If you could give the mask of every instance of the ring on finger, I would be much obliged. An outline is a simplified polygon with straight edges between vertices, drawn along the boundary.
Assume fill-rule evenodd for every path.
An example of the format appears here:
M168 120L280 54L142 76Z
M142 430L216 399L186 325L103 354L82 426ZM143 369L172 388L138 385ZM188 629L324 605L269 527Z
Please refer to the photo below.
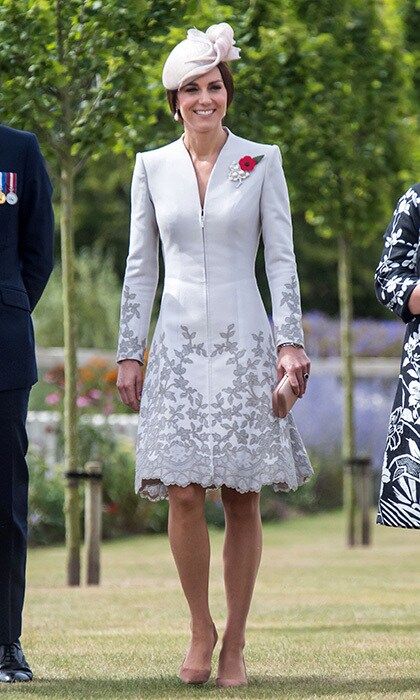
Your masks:
M303 378L304 376L305 381L307 381L309 377L309 373L305 372L307 373L304 373Z

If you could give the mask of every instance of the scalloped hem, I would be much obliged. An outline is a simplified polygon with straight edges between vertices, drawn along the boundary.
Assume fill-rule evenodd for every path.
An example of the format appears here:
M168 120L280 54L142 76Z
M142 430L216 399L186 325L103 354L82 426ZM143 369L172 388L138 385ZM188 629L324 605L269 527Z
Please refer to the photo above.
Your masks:
M137 494L141 497L149 500L155 502L168 499L168 486L179 486L184 488L194 483L201 486L206 489L215 490L223 486L234 489L242 494L252 492L259 493L264 486L271 486L275 492L283 492L296 491L299 487L307 482L315 474L311 467L310 470L298 474L296 480L292 483L286 481L273 481L263 482L257 485L251 485L247 488L242 489L238 487L236 483L225 480L216 481L211 484L195 481L180 483L176 481L170 481L166 482L159 478L147 477L140 481L140 486L136 488Z

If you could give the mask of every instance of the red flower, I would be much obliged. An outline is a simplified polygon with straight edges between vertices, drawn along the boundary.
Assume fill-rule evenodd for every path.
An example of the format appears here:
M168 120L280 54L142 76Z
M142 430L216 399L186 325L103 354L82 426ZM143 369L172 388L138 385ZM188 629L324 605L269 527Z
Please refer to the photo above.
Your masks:
M256 161L251 156L247 155L246 155L239 160L239 164L240 168L244 171L251 172L254 168L256 165Z
M119 509L118 503L111 501L110 503L104 504L103 508L105 512L109 514L114 515L118 513Z

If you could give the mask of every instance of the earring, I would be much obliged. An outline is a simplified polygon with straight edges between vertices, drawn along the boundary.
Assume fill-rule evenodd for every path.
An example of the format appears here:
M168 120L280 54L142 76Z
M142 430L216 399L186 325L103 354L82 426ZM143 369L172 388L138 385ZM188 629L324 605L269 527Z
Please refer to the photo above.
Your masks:
M179 121L179 111L177 108L173 116L173 117L175 121Z

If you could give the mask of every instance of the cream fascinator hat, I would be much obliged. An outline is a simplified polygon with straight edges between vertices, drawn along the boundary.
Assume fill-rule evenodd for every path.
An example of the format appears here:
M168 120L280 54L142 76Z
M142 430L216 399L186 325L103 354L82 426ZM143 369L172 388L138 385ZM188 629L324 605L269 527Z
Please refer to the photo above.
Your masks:
M179 88L193 79L209 71L222 61L236 60L240 58L240 49L234 46L235 42L233 29L227 22L212 25L204 32L192 27L187 32L187 38L183 40L174 47L167 58L163 68L162 81L165 88L171 90Z

